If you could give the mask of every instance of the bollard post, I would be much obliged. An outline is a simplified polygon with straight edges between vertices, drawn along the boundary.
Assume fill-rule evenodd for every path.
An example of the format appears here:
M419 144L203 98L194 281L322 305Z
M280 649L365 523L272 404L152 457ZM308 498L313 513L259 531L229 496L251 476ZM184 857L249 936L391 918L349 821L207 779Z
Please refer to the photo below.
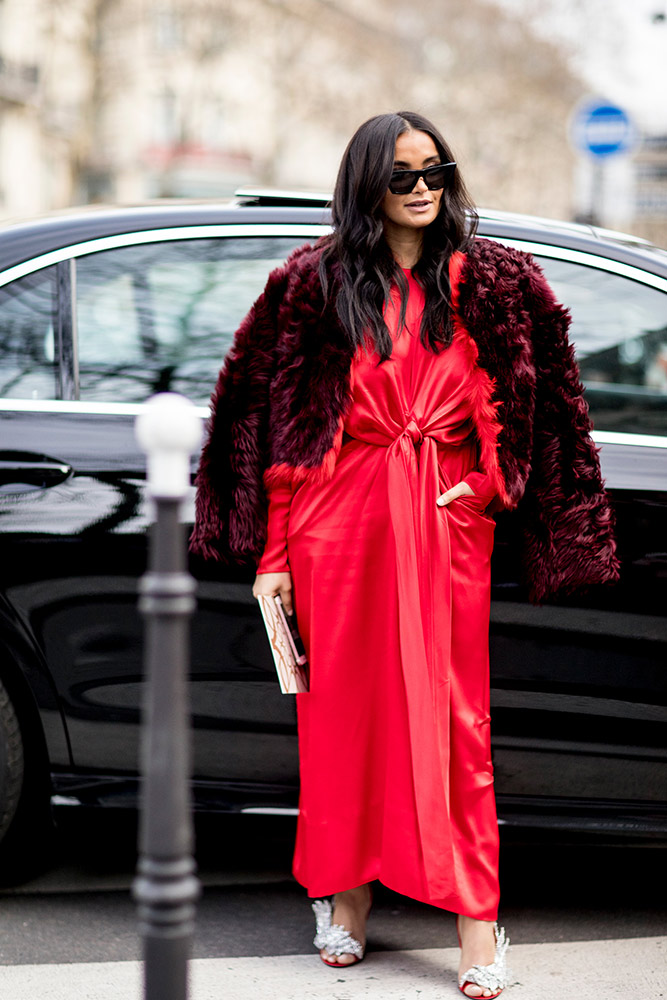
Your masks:
M187 690L189 655L189 618L195 606L195 581L187 571L186 540L179 513L190 486L190 456L201 440L201 422L192 403L178 394L166 393L151 397L134 426L139 445L147 455L148 493L155 503L155 522L151 530L148 571L140 580L140 609L145 617L145 688L141 746L142 793L140 810L139 859L133 894L137 901L144 960L144 995L147 1000L185 1000L188 994L187 971L194 929L195 903L200 891L193 856L193 828L190 798L190 729Z

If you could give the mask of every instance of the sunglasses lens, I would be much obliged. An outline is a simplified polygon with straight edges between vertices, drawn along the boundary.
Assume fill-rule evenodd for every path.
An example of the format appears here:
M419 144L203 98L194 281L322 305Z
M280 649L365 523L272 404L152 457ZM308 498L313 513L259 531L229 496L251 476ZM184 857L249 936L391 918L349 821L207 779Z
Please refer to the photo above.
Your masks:
M396 194L405 194L412 191L417 182L418 173L409 171L401 171L391 176L389 187L390 192Z
M429 190L435 190L443 188L448 177L450 169L449 165L442 165L441 167L435 168L431 171L426 171L424 175L424 180Z

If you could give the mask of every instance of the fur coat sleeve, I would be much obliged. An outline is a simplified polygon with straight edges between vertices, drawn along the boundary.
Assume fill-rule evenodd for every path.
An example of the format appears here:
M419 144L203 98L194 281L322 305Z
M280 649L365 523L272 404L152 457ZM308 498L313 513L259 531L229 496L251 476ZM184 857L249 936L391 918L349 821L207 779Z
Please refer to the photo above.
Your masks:
M572 345L568 339L569 313L556 299L539 266L530 255L479 238L469 253L459 289L460 308L464 324L478 344L478 364L491 375L497 418L502 427L496 444L501 497L508 508L516 508L523 541L522 562L531 600L537 604L551 596L619 578L611 507L603 486L597 449L590 435L591 425Z
M527 571L531 600L538 603L558 593L568 594L584 586L615 581L619 575L612 511L602 480L598 452L590 433L592 428L572 345L568 339L569 314L557 301L540 268L529 257L522 280L531 309L533 361L536 374L532 442L529 470L524 494L520 504L524 542L523 558Z
M243 321L218 377L211 401L211 413L196 480L195 523L190 542L190 549L205 558L228 561L244 553L249 556L256 553L263 539L257 537L257 527L266 521L267 502L262 483L269 423L269 387L274 374L279 310L287 289L290 261L270 274L264 291Z

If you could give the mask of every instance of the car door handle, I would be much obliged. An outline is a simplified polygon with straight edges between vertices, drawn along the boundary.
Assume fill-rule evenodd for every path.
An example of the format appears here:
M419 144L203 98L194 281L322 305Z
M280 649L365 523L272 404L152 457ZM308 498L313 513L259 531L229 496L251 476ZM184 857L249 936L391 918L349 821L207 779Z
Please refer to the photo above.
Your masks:
M0 492L5 493L26 492L31 490L44 489L59 485L68 480L73 473L72 466L45 456L14 452L0 452Z

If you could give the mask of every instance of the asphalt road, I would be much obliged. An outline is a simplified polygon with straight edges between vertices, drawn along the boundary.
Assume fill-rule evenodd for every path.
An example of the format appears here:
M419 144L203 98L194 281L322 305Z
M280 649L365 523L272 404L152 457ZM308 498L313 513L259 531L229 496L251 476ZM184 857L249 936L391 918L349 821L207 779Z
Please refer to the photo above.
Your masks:
M313 959L313 923L305 892L291 879L290 866L294 821L289 818L237 816L208 819L197 824L197 857L204 891L199 906L193 958L202 983L195 997L264 996L268 986L260 983L258 967L285 978L284 997L456 996L456 992L433 992L427 982L414 992L395 983L415 980L414 963L456 959L456 935L452 916L376 886L366 962L357 971L356 989L350 971L334 981L344 986L307 986L323 967ZM596 843L527 843L503 830L501 920L512 938L514 954L524 958L521 983L533 967L540 983L540 965L549 954L559 989L536 993L515 987L507 999L545 995L558 998L667 996L667 918L665 904L667 849ZM141 950L136 925L135 907L128 890L134 873L136 832L132 815L113 812L100 816L61 811L59 847L46 870L26 884L0 889L0 973L9 989L2 992L12 1000L25 996L95 998L132 993L104 993L97 977L86 993L85 984L97 968L134 976ZM203 986L206 972L219 985L221 959L225 968L251 979L236 993ZM384 968L394 987L378 985ZM565 982L570 963L575 980L571 987ZM590 995L582 985L582 974L592 982ZM25 994L20 991L28 970L32 970ZM71 985L57 992L58 976ZM604 975L610 975L610 984L599 992ZM38 982L40 972L53 989ZM306 977L297 992L299 976ZM90 963L126 963L112 966Z

